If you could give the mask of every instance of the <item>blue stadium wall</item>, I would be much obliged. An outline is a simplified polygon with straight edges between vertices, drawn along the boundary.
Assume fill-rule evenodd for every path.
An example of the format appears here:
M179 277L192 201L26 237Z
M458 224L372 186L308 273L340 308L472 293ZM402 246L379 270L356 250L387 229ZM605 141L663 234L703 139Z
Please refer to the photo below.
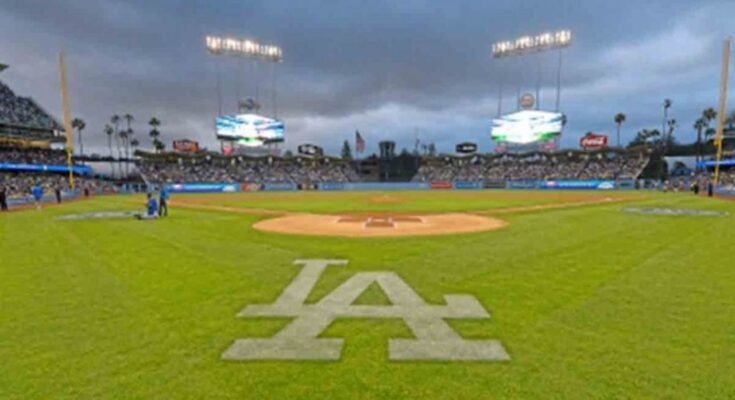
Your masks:
M251 183L242 184L232 183L197 183L169 184L165 186L171 193L220 193L250 191L304 191L309 190L332 191L378 191L401 190L467 190L500 189L553 190L626 190L635 189L635 180L558 180L556 181L448 181L426 182L328 182L304 185L290 182L257 184Z

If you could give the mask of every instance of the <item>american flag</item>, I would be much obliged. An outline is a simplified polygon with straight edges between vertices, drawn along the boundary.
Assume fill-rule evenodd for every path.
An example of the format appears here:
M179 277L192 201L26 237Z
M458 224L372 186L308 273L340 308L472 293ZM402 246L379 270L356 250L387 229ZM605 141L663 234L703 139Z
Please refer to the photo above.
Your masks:
M359 131L356 131L355 138L355 151L358 153L363 153L365 150L365 141L361 135Z

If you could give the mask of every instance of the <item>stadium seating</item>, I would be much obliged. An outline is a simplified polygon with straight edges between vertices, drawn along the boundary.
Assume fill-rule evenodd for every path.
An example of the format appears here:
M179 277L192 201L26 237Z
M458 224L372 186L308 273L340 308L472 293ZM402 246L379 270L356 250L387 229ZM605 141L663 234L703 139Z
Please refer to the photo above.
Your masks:
M614 152L590 154L569 152L557 154L538 153L517 155L475 156L471 158L456 158L448 157L425 160L412 180L416 182L451 181L460 180L472 181L487 180L492 181L521 180L604 179L636 179L647 165L649 157L641 153L618 153Z
M359 180L357 173L349 164L340 160L324 159L317 160L299 159L246 158L238 157L210 157L188 157L184 158L170 157L165 159L155 158L143 158L138 164L138 168L145 181L152 183L179 183L222 182L245 183L279 183L283 182L304 183L333 182L354 182Z
M57 121L47 113L31 98L18 96L6 85L0 81L0 124L3 125L3 133L7 135L27 136L31 135L38 136L48 136L48 132L62 129ZM24 129L29 127L31 131Z

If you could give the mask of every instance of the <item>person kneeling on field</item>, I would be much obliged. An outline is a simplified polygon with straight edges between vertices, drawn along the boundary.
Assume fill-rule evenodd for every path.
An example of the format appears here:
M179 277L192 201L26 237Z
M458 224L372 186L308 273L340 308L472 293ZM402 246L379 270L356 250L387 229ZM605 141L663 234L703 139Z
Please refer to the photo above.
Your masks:
M136 215L137 218L142 220L157 219L158 217L158 204L155 198L153 197L152 193L147 193L146 214L140 214Z

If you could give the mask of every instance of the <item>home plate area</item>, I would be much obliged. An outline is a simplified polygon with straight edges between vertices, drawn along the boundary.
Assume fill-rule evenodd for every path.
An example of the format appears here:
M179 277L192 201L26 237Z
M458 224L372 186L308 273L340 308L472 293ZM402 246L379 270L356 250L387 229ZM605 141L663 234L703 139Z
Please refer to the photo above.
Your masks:
M353 223L362 224L365 229L376 228L385 228L394 229L396 225L401 223L416 224L424 224L424 218L416 216L389 216L352 216L340 217L337 221L337 223Z
M353 214L330 215L326 214L291 214L261 221L253 225L256 230L287 234L354 237L381 237L438 235L479 232L499 229L507 225L504 220L466 213L428 214L403 214L357 213Z

